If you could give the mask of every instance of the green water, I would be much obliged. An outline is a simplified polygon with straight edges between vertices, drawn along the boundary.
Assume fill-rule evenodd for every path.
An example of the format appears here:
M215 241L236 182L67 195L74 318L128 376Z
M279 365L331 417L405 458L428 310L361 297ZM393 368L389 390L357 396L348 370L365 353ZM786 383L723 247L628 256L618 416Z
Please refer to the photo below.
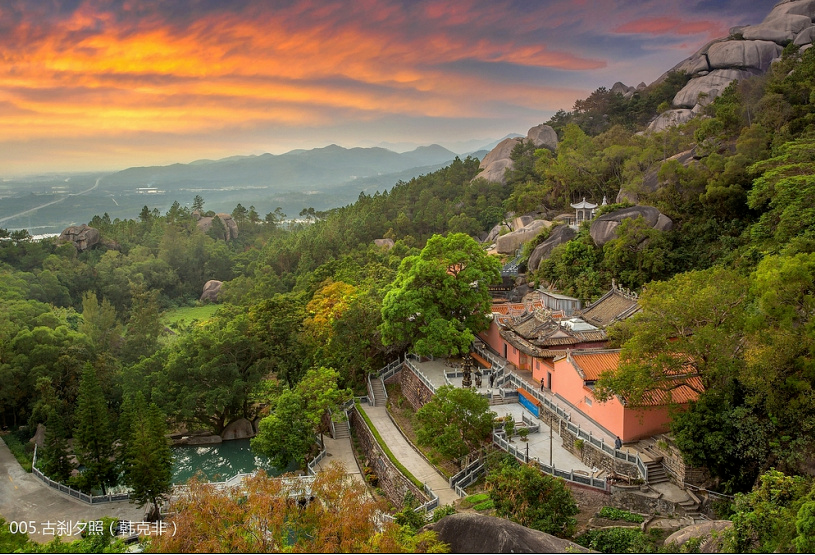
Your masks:
M293 465L281 471L270 464L268 458L255 454L250 447L249 439L226 441L219 444L195 446L179 446L173 447L174 460L173 473L173 483L183 483L200 471L208 481L222 481L230 478L239 473L248 473L262 468L270 475L276 476L297 468Z

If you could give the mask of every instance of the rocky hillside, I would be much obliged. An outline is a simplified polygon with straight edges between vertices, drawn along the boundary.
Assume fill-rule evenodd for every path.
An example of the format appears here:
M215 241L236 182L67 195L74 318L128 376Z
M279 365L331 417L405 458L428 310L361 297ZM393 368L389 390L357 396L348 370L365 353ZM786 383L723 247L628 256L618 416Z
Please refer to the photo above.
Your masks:
M652 122L649 129L656 130L688 121L716 98L732 81L766 73L772 63L779 59L785 46L790 44L797 45L802 52L811 47L815 33L815 0L781 0L759 25L732 27L729 36L714 40L705 45L694 54L670 70L685 72L692 77L685 87L677 93L672 102L674 109L665 112Z

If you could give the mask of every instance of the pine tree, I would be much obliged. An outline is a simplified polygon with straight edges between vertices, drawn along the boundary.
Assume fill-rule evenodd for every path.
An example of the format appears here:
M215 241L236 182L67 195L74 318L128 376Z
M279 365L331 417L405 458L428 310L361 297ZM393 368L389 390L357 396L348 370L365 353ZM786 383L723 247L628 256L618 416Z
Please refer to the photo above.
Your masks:
M56 411L51 411L47 420L40 469L44 474L53 480L63 483L67 482L71 476L74 466L70 460L69 455L68 446L62 422Z
M122 462L125 483L133 489L131 497L137 501L139 507L152 502L151 518L157 518L164 496L171 491L172 483L172 453L166 435L165 417L154 403L148 405L140 391L134 398L126 400L122 417L122 439L123 443Z
M81 489L88 491L95 487L103 490L105 485L115 482L115 462L113 458L113 437L106 402L95 369L89 364L85 367L80 383L75 415L76 425L74 432L75 450L79 463L85 467L80 482Z

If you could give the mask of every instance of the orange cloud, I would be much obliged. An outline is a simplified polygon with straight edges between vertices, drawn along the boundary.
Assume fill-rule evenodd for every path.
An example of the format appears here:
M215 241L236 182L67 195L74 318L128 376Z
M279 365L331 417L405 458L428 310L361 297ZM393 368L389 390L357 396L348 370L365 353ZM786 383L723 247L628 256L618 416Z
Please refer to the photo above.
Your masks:
M368 9L368 21L381 22L379 28L348 21L333 25L344 4L300 3L288 11L255 9L237 15L221 12L197 17L184 27L156 16L131 22L125 14L109 13L88 2L64 19L43 28L23 20L0 45L6 64L0 67L0 101L17 109L0 112L0 124L25 138L90 135L97 130L198 132L242 122L249 126L273 120L285 125L316 124L331 111L437 117L465 117L478 115L484 106L510 96L517 105L529 107L541 105L541 87L517 85L509 96L505 86L440 68L464 60L516 64L533 68L592 69L603 67L605 62L547 49L544 45L516 44L511 38L470 40L463 34L437 32L410 37L403 33L394 35L394 28L408 24L407 15L395 7L372 3L354 10ZM450 26L471 24L477 13L462 5L431 4L425 11L426 16ZM311 25L298 20L306 12Z

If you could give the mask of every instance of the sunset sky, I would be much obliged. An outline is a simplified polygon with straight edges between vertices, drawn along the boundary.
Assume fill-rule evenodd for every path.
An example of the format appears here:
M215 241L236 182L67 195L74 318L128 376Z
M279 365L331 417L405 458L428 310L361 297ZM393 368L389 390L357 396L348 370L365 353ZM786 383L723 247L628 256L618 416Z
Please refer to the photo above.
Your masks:
M553 0L549 1L459 0L453 2L394 0L319 1L187 0L0 0L0 177L56 171L113 170L131 167L319 147L334 143L347 147L392 144L397 151L435 142L459 152L465 140L494 140L513 132L523 133L601 86L610 87L616 80L631 85L651 82L709 40L726 35L732 25L760 23L777 0Z

